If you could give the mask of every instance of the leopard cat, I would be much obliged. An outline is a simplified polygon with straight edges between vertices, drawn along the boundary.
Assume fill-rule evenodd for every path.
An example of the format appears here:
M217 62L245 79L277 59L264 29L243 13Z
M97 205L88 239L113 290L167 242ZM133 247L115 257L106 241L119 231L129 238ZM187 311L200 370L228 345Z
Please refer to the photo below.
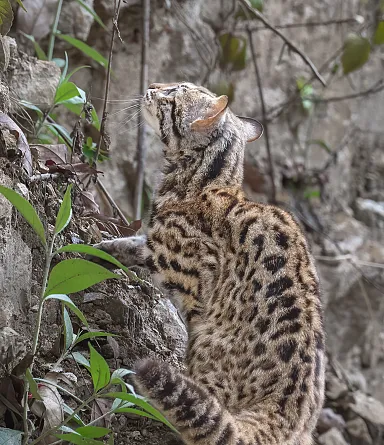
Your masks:
M164 142L164 164L161 181L153 203L147 236L136 236L103 242L96 246L111 254L128 266L137 265L146 267L170 294L187 322L189 340L184 373L161 361L146 359L136 365L135 382L138 388L169 420L179 432L184 443L190 445L308 445L313 443L312 436L323 401L325 359L319 284L314 264L301 229L290 214L277 207L252 202L245 197L242 190L244 151L246 143L258 139L262 133L262 125L253 119L236 116L228 107L228 97L218 97L206 89L189 83L151 84L143 99L143 108L146 119Z

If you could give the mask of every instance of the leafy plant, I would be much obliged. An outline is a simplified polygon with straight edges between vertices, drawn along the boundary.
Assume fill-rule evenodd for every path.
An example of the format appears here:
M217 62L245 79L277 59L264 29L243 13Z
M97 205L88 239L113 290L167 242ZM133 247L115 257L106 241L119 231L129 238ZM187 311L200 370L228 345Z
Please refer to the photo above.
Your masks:
M89 342L90 360L74 349L83 342L99 337L105 337L113 335L105 332L80 331L75 334L70 315L72 312L87 328L88 324L84 315L68 294L74 293L107 279L119 279L120 275L116 274L101 266L81 258L63 259L50 270L53 258L59 253L74 252L96 256L128 272L127 268L110 255L91 246L81 245L67 245L55 250L56 237L69 225L72 215L71 193L73 185L68 185L56 218L53 234L48 238L43 224L32 205L15 191L0 185L0 192L23 216L38 236L45 251L45 265L32 345L32 358L24 373L24 410L23 414L24 426L24 444L28 443L30 432L28 417L29 409L33 410L34 414L44 419L44 427L39 436L29 443L34 445L51 436L76 444L96 445L104 443L100 439L112 431L108 428L104 428L92 425L96 420L87 425L81 419L80 414L93 403L100 399L113 399L112 405L108 412L101 415L103 417L116 413L129 413L150 418L162 422L173 429L168 420L140 396L136 394L132 386L124 381L124 377L133 372L126 369L117 369L111 373L108 364L96 349ZM38 349L43 311L48 300L61 301L63 314L63 334L64 340L61 355L53 369L57 368L59 363L65 359L72 359L83 366L89 371L93 384L93 392L85 402L57 383L59 372L50 372L42 379L38 379L33 376L34 358ZM79 404L75 409L69 408L62 400L59 391L63 391ZM4 434L12 440L16 440L20 443L21 431L6 430ZM60 415L48 417L55 409ZM81 426L74 428L70 421L74 421ZM38 403L44 404L44 409L38 410ZM66 92L62 90L59 97L65 97Z
M310 113L313 109L314 105L313 100L312 101L314 91L313 86L304 79L304 78L301 77L297 79L296 84L300 94L301 103L302 107L305 111Z
M384 21L380 21L377 26L376 30L373 37L373 43L377 45L379 45L384 44Z
M219 40L221 47L221 56L219 62L220 67L223 69L229 69L233 71L237 71L245 69L246 64L246 50L247 42L245 38L241 37L236 37L230 33L226 33L219 36Z

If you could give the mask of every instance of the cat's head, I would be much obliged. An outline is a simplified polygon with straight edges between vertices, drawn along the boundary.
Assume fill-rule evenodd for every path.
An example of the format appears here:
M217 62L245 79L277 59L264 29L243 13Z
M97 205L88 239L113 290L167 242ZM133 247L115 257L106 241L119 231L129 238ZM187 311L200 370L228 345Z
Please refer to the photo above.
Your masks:
M161 138L171 151L180 148L180 140L184 145L189 144L193 146L204 146L213 138L224 131L234 133L244 143L256 140L262 135L263 127L259 122L253 119L236 116L228 109L228 96L217 96L205 88L189 83L160 84L154 84L150 85L143 99L144 115L147 121Z

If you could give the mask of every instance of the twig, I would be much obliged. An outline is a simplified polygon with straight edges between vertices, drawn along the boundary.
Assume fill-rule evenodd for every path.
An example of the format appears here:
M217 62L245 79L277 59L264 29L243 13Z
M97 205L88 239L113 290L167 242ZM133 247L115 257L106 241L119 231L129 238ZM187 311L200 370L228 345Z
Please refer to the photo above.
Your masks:
M136 186L134 200L134 209L135 219L137 220L141 218L141 210L143 190L146 148L145 143L145 127L144 127L142 111L140 110L139 115L139 119L137 143L137 167ZM150 0L142 0L142 32L141 55L141 67L140 90L140 94L144 96L148 81L148 66L147 59L149 44L150 31L149 27L150 23Z
M111 37L109 52L107 72L107 76L105 88L104 100L102 118L100 126L100 133L96 151L94 159L95 163L97 163L100 153L102 142L106 143L105 127L108 114L107 109L110 85L111 71L113 52L114 43L116 32L117 31L120 38L120 34L118 28L118 20L120 9L121 4L121 0L115 0L114 8L113 27Z
M39 174L33 175L29 178L29 182L32 183L34 182L45 181L59 178L62 175L58 173L45 173L43 174Z
M333 25L337 25L349 23L361 23L356 17L351 17L349 18L339 19L324 21L305 22L301 23L296 23L278 24L273 26L277 29L288 29L292 28L311 27L326 26ZM271 30L272 29L266 26L261 26L249 27L249 24L246 24L247 27L251 32L267 30Z
M302 51L290 40L275 27L271 24L269 22L257 9L252 8L248 0L238 0L247 10L250 13L260 20L267 28L271 30L283 40L291 50L299 55L302 59L310 68L317 79L326 87L326 82L317 69L313 63L306 54Z
M54 48L55 38L57 31L57 29L61 12L63 1L64 0L58 0L57 5L57 7L55 17L50 36L48 50L47 56L48 60L52 60Z
M257 82L261 106L266 146L269 168L269 174L271 182L271 190L270 199L272 204L276 203L276 188L275 183L274 164L272 155L271 151L269 135L268 126L266 119L266 110L263 91L261 77L252 38L252 33L248 28L247 31L252 59L254 66Z
M368 89L363 91L347 95L342 96L328 97L323 98L307 96L302 99L307 99L313 102L318 103L328 103L341 101L353 99L364 96L367 96L378 92L384 90L384 79L381 79L376 83Z
M109 203L119 216L122 220L128 227L130 224L121 210L100 180L101 179L97 178L96 184L105 196Z

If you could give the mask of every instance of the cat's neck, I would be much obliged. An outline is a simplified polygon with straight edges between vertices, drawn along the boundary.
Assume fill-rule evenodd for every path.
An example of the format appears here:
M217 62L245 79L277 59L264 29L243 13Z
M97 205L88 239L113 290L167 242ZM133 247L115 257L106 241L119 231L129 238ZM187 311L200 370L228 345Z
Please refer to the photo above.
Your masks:
M192 199L200 194L206 187L241 187L243 180L244 144L234 133L226 132L222 134L200 152L196 151L196 156L191 158L181 158L176 161L166 163L163 169L163 176L156 196L162 201Z

